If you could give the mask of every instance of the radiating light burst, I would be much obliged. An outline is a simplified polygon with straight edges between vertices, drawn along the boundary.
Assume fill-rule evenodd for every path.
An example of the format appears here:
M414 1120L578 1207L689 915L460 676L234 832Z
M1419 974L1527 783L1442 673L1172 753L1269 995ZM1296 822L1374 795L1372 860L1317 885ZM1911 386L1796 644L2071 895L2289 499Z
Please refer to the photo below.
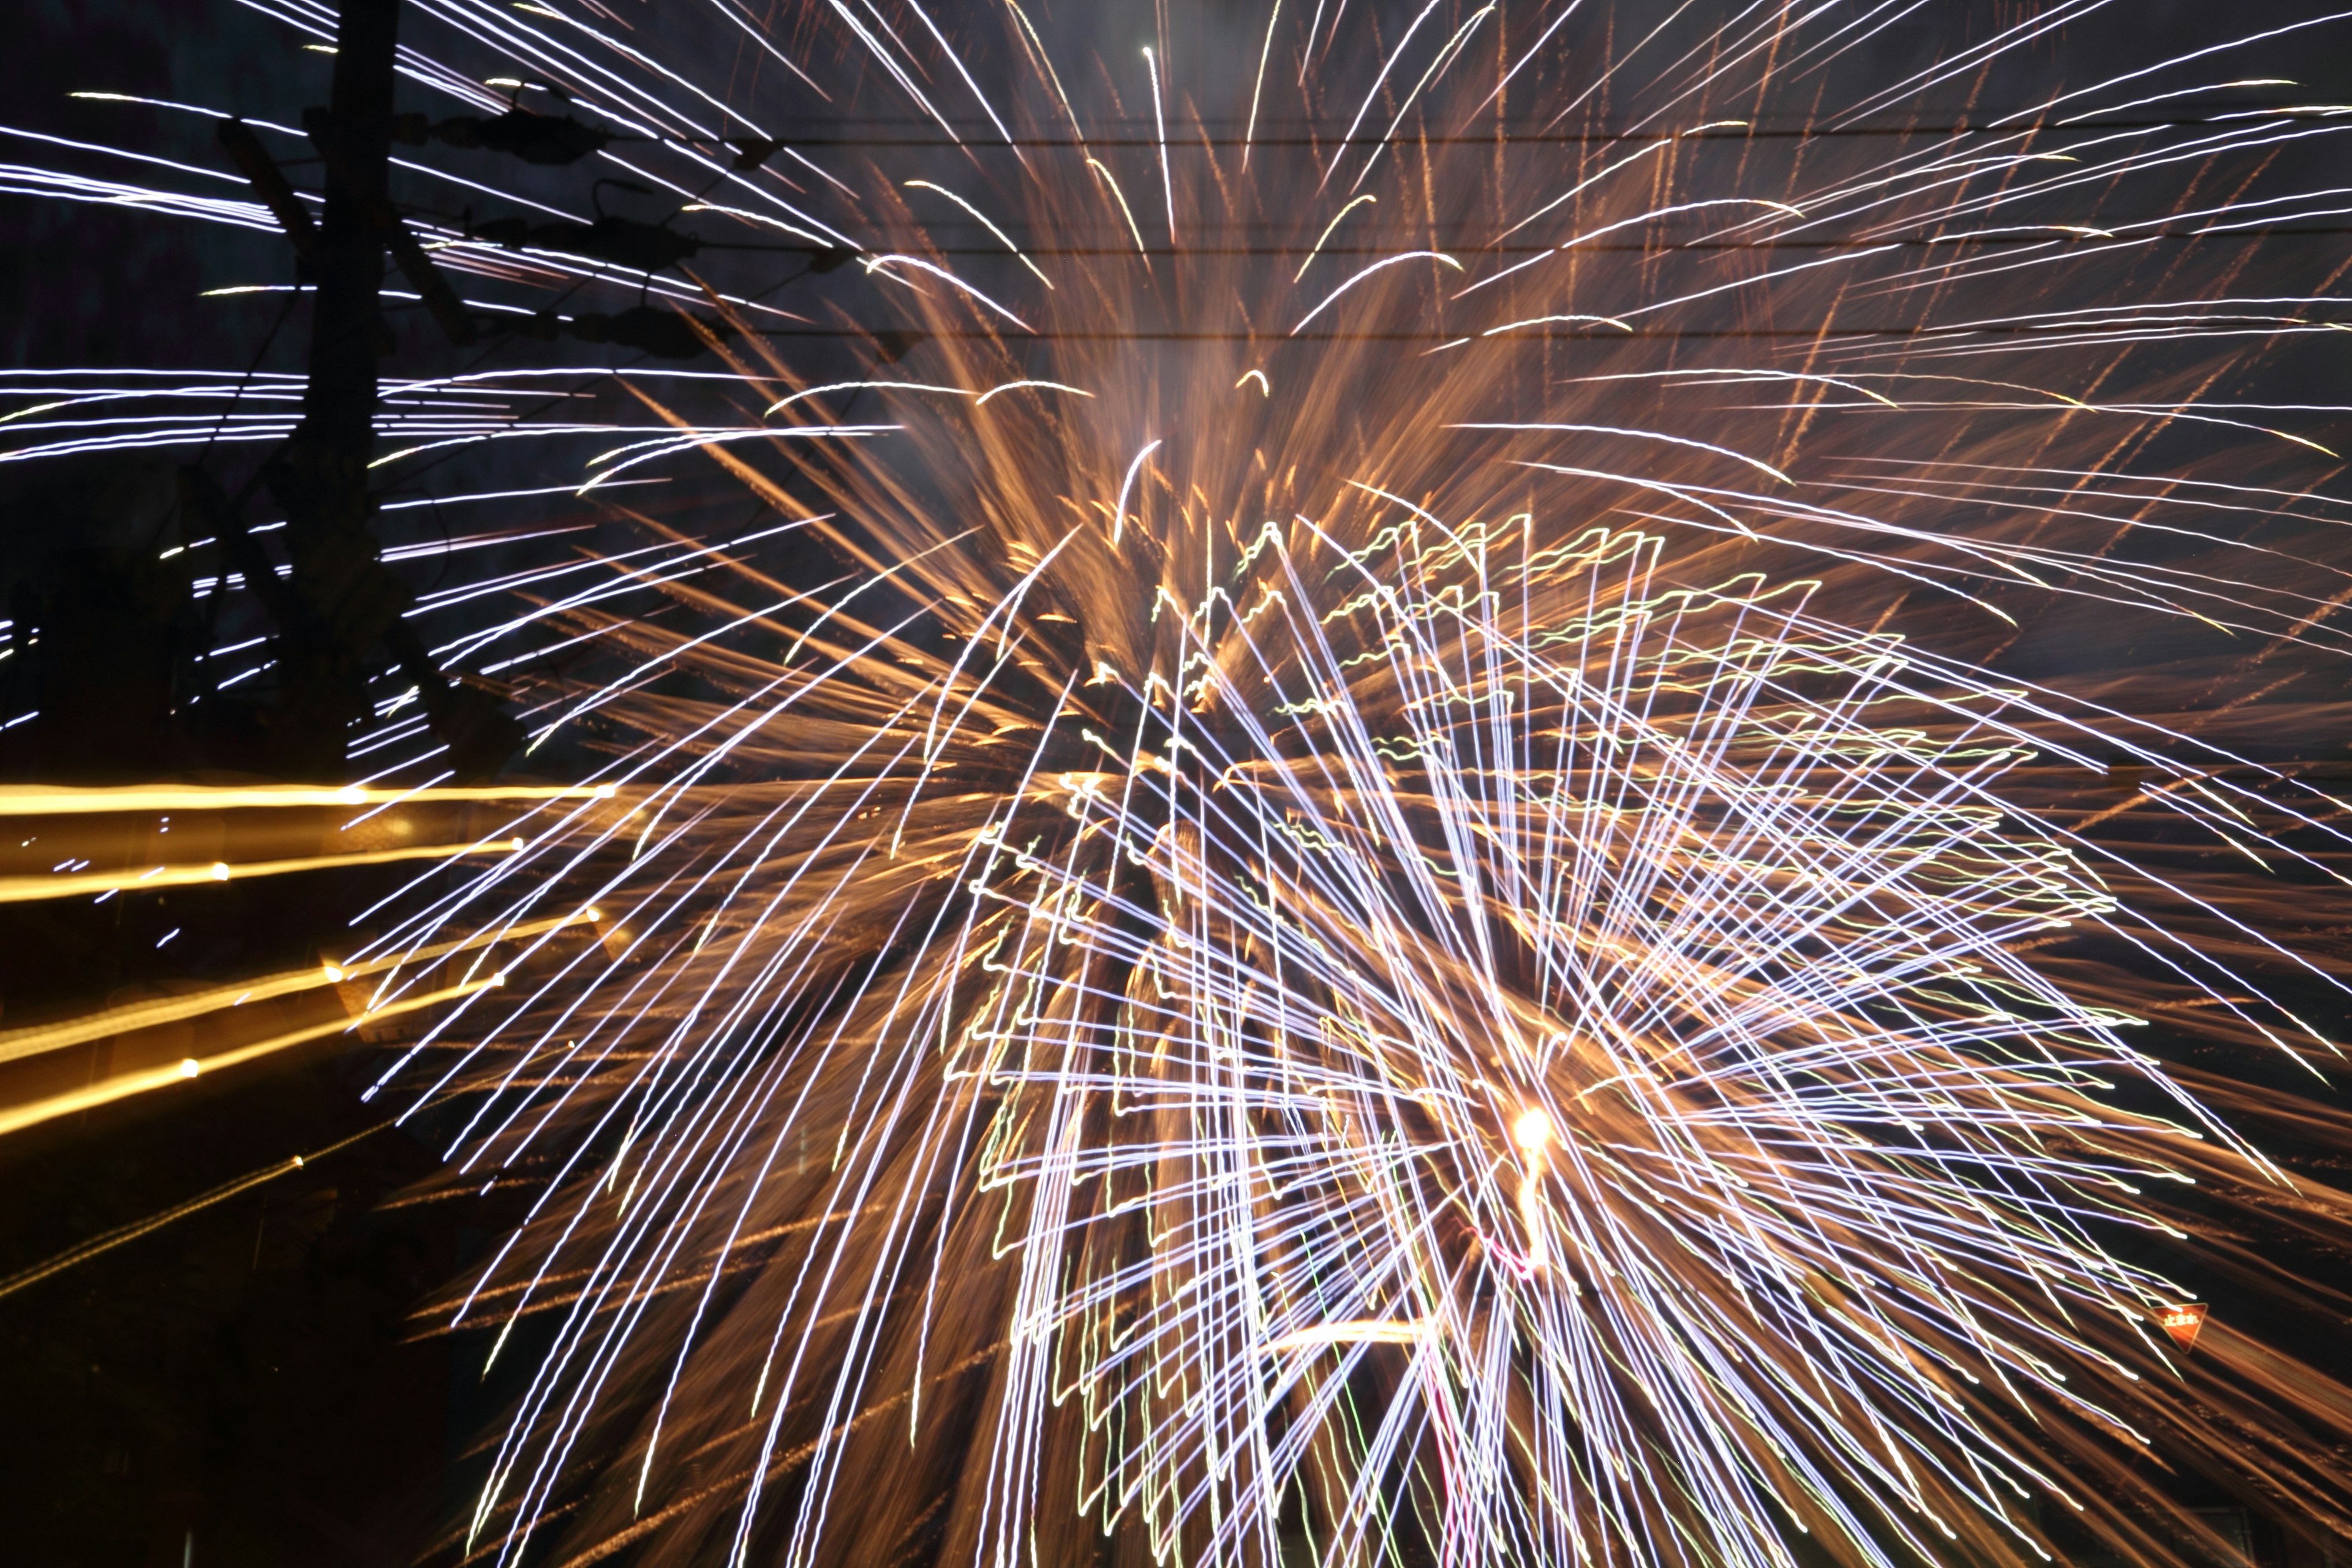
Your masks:
M948 1070L998 1087L977 1184L1002 1193L1023 1262L997 1461L1011 1489L1068 1440L1050 1405L1073 1392L1097 1439L1099 1502L1181 1562L1256 1555L1292 1488L1313 1491L1317 1550L1348 1562L1402 1534L1536 1561L1648 1556L1666 1522L1738 1562L1782 1562L1788 1525L1917 1546L2004 1514L2000 1487L2032 1479L2033 1462L1969 1417L1964 1377L2056 1386L2044 1335L2094 1313L2090 1354L2137 1339L2161 1283L2115 1264L2080 1223L2134 1170L2133 1125L2084 1093L2102 1070L2137 1070L2104 1013L2072 1001L2002 945L2113 907L2064 847L2006 821L1993 787L2025 752L1999 713L1934 734L1897 728L1891 710L1968 709L1966 689L1922 700L1898 647L1811 622L1801 591L1654 592L1657 541L1596 531L1557 548L1422 526L1338 563L1339 607L1229 633L1277 665L1199 683L1210 711L1290 713L1289 723L1223 742L1171 715L1168 757L1192 730L1202 771L1136 769L1117 809L1090 780L1073 800L1071 849L993 838L1013 878L973 879L1005 919L974 923L992 980ZM1116 870L1074 856L1097 824L1106 850L1146 872L1157 908L1120 899ZM1285 550L1268 595L1320 606L1315 571ZM1101 968L1128 971L1115 1010L1088 1005Z
M2309 241L2343 201L2305 176L2348 112L2253 70L2322 37L2316 21L2114 62L2047 52L2105 7L2057 0L1890 71L1887 9L1274 5L1229 32L1209 18L830 8L766 29L732 7L620 22L603 5L434 3L403 69L475 112L528 79L619 140L587 166L671 194L699 231L854 250L829 304L884 353L846 370L737 258L653 278L417 222L484 313L667 300L709 313L716 369L527 365L388 384L380 464L498 450L470 503L506 505L562 476L592 510L478 539L539 552L419 601L439 660L509 683L542 764L587 776L470 833L521 850L435 868L361 918L373 935L338 961L367 1018L425 1016L371 1093L448 1149L448 1190L522 1188L529 1214L441 1321L484 1333L518 1393L456 1553L477 1562L959 1563L1855 1564L2038 1561L2070 1519L2144 1562L2210 1540L2147 1479L2147 1450L2342 1534L2352 1394L2215 1318L2189 1364L2159 1331L2182 1259L2275 1285L2230 1227L2248 1214L2341 1237L2342 1197L2273 1163L2220 1118L2342 1126L2179 1058L2181 1034L2332 1071L2345 962L2301 927L2339 919L2344 808L2305 775L2341 710L2344 503L2321 493L2342 411L2298 390L2344 304ZM23 457L277 439L299 386L265 375L35 372L6 379ZM403 682L388 677L354 759L394 791L439 777ZM771 510L750 527L631 507L685 458L713 461ZM251 225L262 208L17 170L29 187ZM814 114L849 128L763 167L729 167L723 140ZM709 28L790 69L721 111ZM856 136L852 89L906 117Z

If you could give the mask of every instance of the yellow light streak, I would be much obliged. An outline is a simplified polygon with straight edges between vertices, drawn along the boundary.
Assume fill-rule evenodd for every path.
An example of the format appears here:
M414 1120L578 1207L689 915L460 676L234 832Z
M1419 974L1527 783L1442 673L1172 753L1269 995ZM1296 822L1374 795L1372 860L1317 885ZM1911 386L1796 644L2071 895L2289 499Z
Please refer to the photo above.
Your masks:
M107 1037L172 1023L250 1002L264 1001L343 981L375 974L397 966L427 963L454 952L491 945L499 941L523 940L572 924L593 923L602 917L593 909L573 914L534 921L349 966L326 963L176 996L153 998L47 1025L0 1032L0 1063L64 1048Z
M1311 1326L1262 1345L1260 1353L1279 1354L1318 1346L1357 1343L1410 1344L1418 1342L1428 1335L1432 1325L1428 1321L1351 1320Z
M282 1034L200 1059L189 1057L177 1062L114 1076L74 1090L0 1110L0 1136L153 1089L189 1080L320 1038L349 1031L386 1017L458 999L504 983L503 973L397 1002L354 1016L342 1017Z
M167 1226L179 1219L227 1200L334 1153L393 1124L385 1121L309 1152L278 1161L139 1220L110 1230L0 1279L1 1299Z
M1544 1222L1540 1187L1546 1163L1547 1150L1555 1138L1555 1128L1549 1114L1541 1108L1530 1108L1515 1121L1511 1136L1527 1156L1528 1166L1517 1194L1520 1215L1528 1240L1527 1261L1530 1269L1541 1269L1549 1264L1549 1227Z
M0 785L0 816L96 815L111 813L341 806L404 802L418 804L614 798L618 787L610 784L593 786L455 787L417 790L301 786L123 786L69 788L32 785Z
M1139 255L1148 255L1138 226L1118 184L1107 166L1089 155L1086 160L1089 167L1108 184L1126 221L1136 246Z
M432 858L454 858L475 854L520 852L526 841L517 838L395 848L346 855L330 855L242 863L215 862L208 865L156 866L142 871L91 872L67 875L0 877L0 903L30 901L122 890L147 890L287 874L341 867L378 864Z

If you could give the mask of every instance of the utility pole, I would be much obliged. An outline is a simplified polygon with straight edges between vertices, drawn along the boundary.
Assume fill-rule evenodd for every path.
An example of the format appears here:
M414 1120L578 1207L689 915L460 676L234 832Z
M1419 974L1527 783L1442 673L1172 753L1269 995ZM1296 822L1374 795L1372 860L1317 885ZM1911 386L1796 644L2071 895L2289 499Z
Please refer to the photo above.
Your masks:
M241 122L225 121L220 138L287 229L314 285L307 384L300 424L261 477L285 513L291 580L280 586L268 553L246 528L236 505L202 476L192 476L191 497L209 516L278 626L278 700L269 721L272 770L288 778L341 781L349 729L367 712L366 677L370 654L381 645L416 685L429 721L460 779L491 774L520 744L520 730L484 692L446 680L403 616L415 596L380 560L369 481L380 358L393 343L378 301L388 247L453 342L464 346L475 338L460 302L395 215L387 185L401 0L342 0L329 108L304 113L304 126L322 156L324 212L314 234L273 163Z
M280 626L279 700L269 748L289 776L341 781L347 729L365 706L363 659L409 605L405 587L378 561L367 479L373 454L379 353L389 342L379 304L385 244L375 216L384 206L400 0L342 0L329 114L307 126L324 155L324 206L316 254L309 374L300 425L265 475L268 489L286 511L296 625Z
M519 88L504 113L460 115L430 124L422 113L394 114L401 0L342 0L329 107L302 114L324 177L319 221L250 127L233 118L219 123L218 139L290 242L313 289L308 384L299 428L236 499L199 468L184 469L185 504L210 529L277 628L278 702L268 719L267 766L287 779L341 780L350 729L368 715L368 663L380 647L413 684L450 772L464 783L493 775L521 745L522 729L483 688L446 678L404 616L415 595L379 559L370 479L379 361L393 344L378 302L388 253L450 343L461 349L477 343L482 330L390 201L387 171L394 142L489 150L542 166L564 166L601 152L614 134L574 118L523 107ZM494 218L479 233L502 244L547 243L648 276L692 256L703 242L667 225L600 213L593 223ZM729 323L643 304L617 314L547 312L509 329L548 342L561 330L583 342L623 345L661 357L693 358L735 329ZM243 503L262 482L285 511L288 579L242 519ZM782 143L738 137L730 167L740 174L759 168ZM853 257L849 248L808 247L805 273L829 272ZM919 331L874 334L884 363L894 362L923 337Z

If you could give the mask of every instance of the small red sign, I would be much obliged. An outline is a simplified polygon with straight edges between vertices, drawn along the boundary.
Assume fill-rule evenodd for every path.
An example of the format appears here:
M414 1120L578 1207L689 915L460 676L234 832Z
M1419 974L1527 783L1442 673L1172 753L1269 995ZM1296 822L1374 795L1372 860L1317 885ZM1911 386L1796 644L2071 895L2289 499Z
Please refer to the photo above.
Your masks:
M2158 1313L2158 1322L2175 1341L2184 1352L2192 1350L2208 1311L2208 1304L2201 1303L2187 1303Z

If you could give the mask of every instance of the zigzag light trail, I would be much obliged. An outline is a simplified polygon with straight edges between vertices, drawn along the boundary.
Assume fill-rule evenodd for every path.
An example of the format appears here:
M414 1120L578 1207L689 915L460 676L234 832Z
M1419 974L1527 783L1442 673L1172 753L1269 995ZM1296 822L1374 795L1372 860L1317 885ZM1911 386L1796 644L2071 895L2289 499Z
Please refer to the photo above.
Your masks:
M528 1188L530 1214L446 1311L520 1386L450 1558L468 1563L1539 1563L1739 1568L2043 1561L2086 1531L2136 1561L2179 1563L2219 1542L2148 1479L2150 1455L2344 1536L2352 1393L2217 1319L2192 1364L2158 1328L2190 1268L2342 1306L2234 1243L2231 1215L2343 1237L2346 1198L2263 1151L2265 1129L2347 1124L2189 1060L2179 1041L2335 1074L2347 965L2315 926L2342 921L2347 810L2279 736L2339 732L2347 599L2334 405L2307 390L2347 321L2316 163L2352 113L2266 71L2336 21L2090 61L2059 34L2116 13L2090 0L2030 6L1891 79L1887 8L1270 5L1234 24L1139 8L670 10L431 0L404 46L408 88L478 117L560 83L597 173L667 206L683 259L646 270L568 251L518 218L411 220L520 363L391 382L377 420L387 487L459 464L470 507L574 489L554 522L519 511L489 566L410 611L434 657L511 691L550 784L419 875L366 911L341 969L372 981L362 1016L431 1019L390 1051L369 1098L446 1153L446 1189ZM277 440L299 386L256 374L37 371L5 375L13 459ZM266 205L68 168L8 170L14 186L256 228ZM398 675L350 750L380 805L442 776ZM721 370L547 362L656 300ZM827 269L819 292L772 303L778 232ZM509 204L593 234L579 212L534 182ZM253 0L314 41L324 14Z

